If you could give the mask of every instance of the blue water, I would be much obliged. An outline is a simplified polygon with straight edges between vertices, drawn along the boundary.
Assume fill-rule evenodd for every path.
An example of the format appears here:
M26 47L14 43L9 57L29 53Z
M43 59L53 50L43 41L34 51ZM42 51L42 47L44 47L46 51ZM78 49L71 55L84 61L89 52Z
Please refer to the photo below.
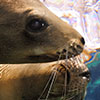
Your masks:
M91 63L87 65L91 73L91 80L88 86L87 90L87 94L85 100L100 100L100 54L99 52L95 58L95 60Z

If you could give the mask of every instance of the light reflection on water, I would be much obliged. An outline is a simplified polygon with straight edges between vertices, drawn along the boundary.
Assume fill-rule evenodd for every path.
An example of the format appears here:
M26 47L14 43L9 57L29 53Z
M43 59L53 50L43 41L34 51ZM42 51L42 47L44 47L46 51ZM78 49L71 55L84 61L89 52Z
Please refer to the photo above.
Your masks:
M41 0L47 7L59 17L63 20L70 24L73 28L74 28L84 37L86 42L85 47L85 49L81 55L83 59L83 62L85 62L89 68L91 72L91 81L88 86L88 90L87 95L85 99L86 100L100 100L100 0Z

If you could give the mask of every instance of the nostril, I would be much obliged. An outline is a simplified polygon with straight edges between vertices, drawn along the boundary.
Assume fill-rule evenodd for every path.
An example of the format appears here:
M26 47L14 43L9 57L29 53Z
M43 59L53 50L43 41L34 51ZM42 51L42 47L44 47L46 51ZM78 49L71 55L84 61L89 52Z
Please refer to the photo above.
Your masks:
M66 53L66 51L68 50L64 49L63 48L62 53Z
M80 74L79 75L79 76L86 77L88 79L90 79L90 73L91 72L88 71L84 72Z
M81 39L82 44L84 45L85 43L85 41L83 37Z

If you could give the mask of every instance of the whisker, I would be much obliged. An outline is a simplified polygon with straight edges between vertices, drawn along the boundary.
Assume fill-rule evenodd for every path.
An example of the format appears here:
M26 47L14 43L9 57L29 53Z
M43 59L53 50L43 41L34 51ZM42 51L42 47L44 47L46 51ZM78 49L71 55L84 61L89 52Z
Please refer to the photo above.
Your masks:
M49 85L49 84L53 77L54 80L55 76L55 73L57 72L53 71L51 74L49 79L44 89L43 90L43 91L38 99L39 100L44 100L42 99L41 99L46 90Z
M62 54L63 53L60 53L56 64L60 64L60 62L59 62L61 58Z
M69 49L67 47L66 56L65 63L68 69L70 69L71 68L68 61L68 55Z
M79 94L79 93L78 91L75 95L65 100L71 100L76 96ZM83 91L80 91L80 93L81 94ZM79 100L80 100L80 99L79 98Z
M67 73L65 73L65 77L64 86L64 100L66 99L67 89Z
M65 100L72 100L76 95L73 96Z
M56 71L54 71L51 73L51 75L44 89L39 98L38 98L38 100L43 100L43 99L41 99L44 93L44 94L48 86L49 86L50 81L51 81L50 87L49 87L48 93L47 93L46 99L44 99L44 100L47 100L49 96L50 92L53 85L54 81L56 77L57 72L56 72L57 71L57 67L55 68ZM62 53L59 54L59 57L57 62L58 65L60 62L59 61L61 59ZM52 81L51 80L52 80Z
M76 59L77 63L81 66L82 65L79 55Z
M79 89L75 89L71 90L68 90L68 92L73 92L78 90Z
M66 60L65 60L67 64L68 57L68 54L69 50L70 49L66 48L67 49L66 54Z
M80 91L77 89L72 89L74 90L70 90L66 91L69 93L70 92ZM81 93L83 90L80 90Z
M67 65L68 57L68 52L66 52L66 58L65 61Z
M79 100L81 100L82 96L82 95L81 93Z
M45 100L47 100L49 96L51 90L55 79L56 77L57 72L54 72L53 78L51 84L50 83L50 88L49 89Z

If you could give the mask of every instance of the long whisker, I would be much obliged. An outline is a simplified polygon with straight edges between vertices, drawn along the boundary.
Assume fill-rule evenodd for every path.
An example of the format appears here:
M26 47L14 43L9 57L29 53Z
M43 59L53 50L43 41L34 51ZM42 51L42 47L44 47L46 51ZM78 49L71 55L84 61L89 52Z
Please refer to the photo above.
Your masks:
M56 77L57 72L54 72L53 78L51 84L50 83L50 88L49 89L45 100L47 100L49 96L51 90L55 79Z
M71 90L66 91L68 92L73 92L78 90L79 89L75 89Z
M56 70L54 73L54 75L52 81L50 85L50 88L49 89L45 100L47 100L49 96L51 90L55 79L57 74L57 72L56 72L57 71L57 67L56 66ZM62 53L60 53L57 64L59 64L59 60L61 59ZM64 81L68 82L66 80ZM64 78L66 79L68 78ZM66 83L65 82L65 84L66 84ZM66 87L66 86L65 85L65 87ZM65 91L66 91L66 90L65 89Z
M49 96L51 89L52 88L54 81L56 77L57 72L56 71L57 71L57 68L55 68L56 71L54 71L51 74L50 78L49 79L45 87L39 98L38 98L38 100L43 100L43 99L41 99L47 88L49 86L50 81L51 81L50 87L50 86L46 98L44 100L47 100ZM61 59L61 56L62 54L60 54L57 62L57 64L59 64L59 61ZM52 81L51 81L52 80Z
M79 100L81 100L82 96L82 95L81 93Z
M38 100L42 100L41 99L47 88L48 87L51 80L54 74L54 72L52 72L48 81L44 89L43 90L43 91L38 99Z
M67 73L65 73L65 77L64 86L64 100L66 99L67 89Z
M56 73L57 70L57 66L55 70L56 70L55 72L54 70L54 73L52 81L50 85L50 88L49 89L45 100L47 100L49 96L51 90L55 79L57 74L57 71ZM59 63L60 58L61 60L62 53L60 53L57 63L58 65Z
M72 100L76 95L73 96L65 100Z
M59 57L57 63L57 64L61 63L58 61L60 61L62 54L61 52L59 55Z
M66 99L67 89L66 91L67 87L67 71L65 74L64 87L64 94L63 97L62 95L63 99L64 100ZM68 48L66 52L65 51L66 58L65 61L67 66L68 54Z
M80 59L80 55L79 57L78 55L76 59L78 60L76 60L80 67L82 64L82 63Z
M66 58L65 61L67 65L68 55L69 49L67 47L66 56Z
M76 96L77 96L79 92L78 91L75 95L65 100L71 100ZM82 92L84 91L80 91L80 95Z

